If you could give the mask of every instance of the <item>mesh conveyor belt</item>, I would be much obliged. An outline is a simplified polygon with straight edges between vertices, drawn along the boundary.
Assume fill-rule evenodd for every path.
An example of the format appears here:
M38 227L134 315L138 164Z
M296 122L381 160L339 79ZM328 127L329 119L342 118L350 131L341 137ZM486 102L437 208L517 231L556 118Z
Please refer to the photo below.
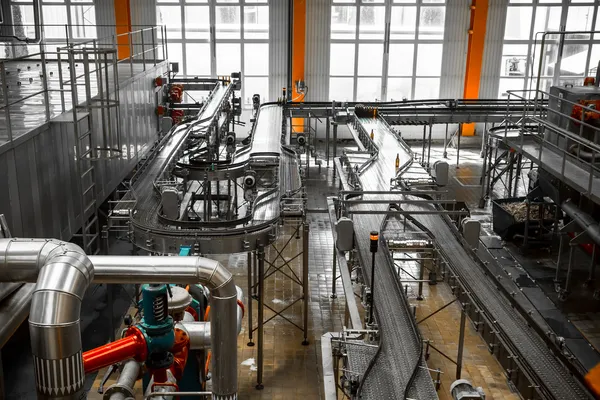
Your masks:
M384 240L380 240L380 247L375 259L375 277L374 298L376 314L381 336L381 349L370 371L366 376L362 385L362 399L401 399L418 360L421 367L426 367L425 360L419 359L422 343L415 331L414 322L409 305L395 274L393 262L390 258ZM403 159L402 164L408 156L399 142L378 119L362 119L361 122L368 132L374 130L374 142L381 150L377 159L364 171L360 178L364 190L389 190L390 178L395 176L395 160L398 153ZM371 281L371 255L369 245L369 233L373 230L380 230L384 217L380 215L366 215L356 214L354 218L354 227L357 240L357 247L363 268L363 273L367 281ZM409 394L411 398L423 400L438 398L430 375L427 369L419 368ZM386 205L358 205L352 209L385 210Z
M547 346L520 316L498 290L490 278L486 276L482 269L467 253L461 245L448 225L440 216L432 215L414 215L414 219L426 227L429 231L434 233L438 247L442 249L447 259L453 266L456 272L470 288L472 294L484 302L486 309L504 332L508 334L511 341L539 378L546 386L555 399L584 399L589 397L577 382L551 353ZM416 205L404 205L404 210L421 210L427 207Z

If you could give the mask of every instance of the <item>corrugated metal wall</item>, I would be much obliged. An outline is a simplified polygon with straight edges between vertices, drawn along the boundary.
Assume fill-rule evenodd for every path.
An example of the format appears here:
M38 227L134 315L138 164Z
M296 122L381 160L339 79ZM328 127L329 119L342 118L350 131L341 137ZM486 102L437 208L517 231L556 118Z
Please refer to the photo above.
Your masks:
M0 192L0 213L4 213L13 235L24 237L49 237L70 240L80 227L77 217L81 209L77 187L77 176L74 152L75 140L71 124L52 122L44 126L35 134L13 148L9 148L0 154L0 188L7 188ZM152 81L156 75L167 73L164 62L155 68L150 68L145 75L139 75L120 87L120 121L122 129L122 147L127 155L120 160L100 161L96 162L96 168L98 202L103 202L107 197L134 167L157 138L157 118L155 114L156 100Z
M489 0L489 5L486 31L485 46L482 67L479 93L479 97L484 99L488 98L496 99L498 96L500 71L501 67L503 42L507 11L508 0Z
M448 1L446 8L446 18L444 34L444 47L442 59L442 69L440 93L440 98L462 98L464 91L464 83L466 68L466 59L468 47L468 34L470 19L470 1L466 0Z
M288 34L288 0L271 0L269 4L269 63L269 100L273 101L282 96L282 88L287 86Z
M306 19L306 41L305 70L305 80L309 90L306 97L307 101L327 101L329 90L330 25L331 19L331 0L307 0Z

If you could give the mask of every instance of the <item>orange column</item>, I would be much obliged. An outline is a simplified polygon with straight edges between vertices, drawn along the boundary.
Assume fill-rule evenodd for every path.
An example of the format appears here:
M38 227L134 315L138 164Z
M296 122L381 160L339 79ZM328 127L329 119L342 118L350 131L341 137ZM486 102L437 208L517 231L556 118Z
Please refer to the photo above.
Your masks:
M292 100L297 101L304 101L304 96L296 92L296 82L301 80L304 81L305 65L305 43L306 21L306 0L294 0L293 5L293 19L292 42ZM294 132L303 131L304 118L293 118L292 123L293 127L295 127Z
M477 99L479 95L480 80L485 40L486 26L488 10L488 0L472 0L468 46L464 92L464 99ZM463 124L462 132L464 136L472 136L475 132L475 123Z
M130 4L129 0L114 0L115 19L117 39L118 53L118 57L120 60L128 58L130 55L130 49L129 38L127 33L131 31L131 23Z

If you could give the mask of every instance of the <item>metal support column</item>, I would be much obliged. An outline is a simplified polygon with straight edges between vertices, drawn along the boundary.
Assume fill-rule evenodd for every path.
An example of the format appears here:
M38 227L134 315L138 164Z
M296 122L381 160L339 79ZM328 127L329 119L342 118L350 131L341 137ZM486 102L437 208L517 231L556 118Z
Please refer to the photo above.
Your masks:
M265 259L264 246L259 245L257 250L258 262L258 330L257 372L257 380L256 389L261 391L264 387L263 382L263 366L264 362L263 358L264 346L264 302L264 271Z
M325 145L326 161L326 165L328 169L329 167L329 159L330 153L329 149L330 145L329 140L330 142L330 119L331 118L327 117L326 122L326 136Z
M335 244L334 242L333 250L333 254L332 275L332 293L329 298L337 298L336 290L337 276L336 277L337 271L336 272L337 265L336 267L337 261L337 249Z
M337 156L337 135L338 127L337 123L334 122L332 125L333 125L333 158L335 159ZM337 177L336 176L336 170L334 167L333 172L333 178Z
M247 252L247 271L248 289L247 294L248 292L248 331L249 341L246 345L251 347L254 346L253 337L253 310L252 303L253 305L252 292L253 285L252 278L252 252Z
M461 316L459 337L458 350L456 365L456 379L461 379L462 362L464 345L464 341L466 318L466 308L469 304L461 304Z
M308 314L309 292L308 278L309 262L309 224L304 220L303 227L303 332L304 338L302 344L305 346L309 344L308 337Z
M423 294L424 271L424 260L417 261L417 262L419 266L419 272L418 291L418 295L416 299L420 301L424 299Z

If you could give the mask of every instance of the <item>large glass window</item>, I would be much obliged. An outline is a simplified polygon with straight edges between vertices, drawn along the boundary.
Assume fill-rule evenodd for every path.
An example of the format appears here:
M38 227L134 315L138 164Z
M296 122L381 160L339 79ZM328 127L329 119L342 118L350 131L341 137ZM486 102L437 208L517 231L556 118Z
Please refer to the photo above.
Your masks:
M243 76L242 97L246 106L251 106L253 94L260 94L263 101L268 101L269 75L269 0L157 0L157 23L167 26L168 52L168 60L180 62L179 75L191 77L215 77L241 71Z
M42 9L41 18L42 19L44 40L48 45L47 50L55 53L57 45L65 44L68 37L71 40L96 38L96 21L94 0L41 0ZM31 37L34 33L33 2L30 0L11 0L11 10L13 19L16 24L20 23L24 25L22 32L16 32L20 35ZM47 55L52 59L52 54Z
M581 86L584 76L595 74L600 55L600 35L580 34L567 34L562 41L560 35L546 35L545 46L541 46L543 32L560 31L561 27L566 31L588 31L600 28L598 11L600 4L598 0L520 0L510 0L508 7L501 64L500 68L499 97L506 99L508 90L536 89L537 77L541 72L540 89L548 91L551 85L572 83Z
M333 0L331 22L330 67L330 80L329 99L338 101L353 100L357 101L396 100L419 98L439 98L441 63L445 18L445 0Z

